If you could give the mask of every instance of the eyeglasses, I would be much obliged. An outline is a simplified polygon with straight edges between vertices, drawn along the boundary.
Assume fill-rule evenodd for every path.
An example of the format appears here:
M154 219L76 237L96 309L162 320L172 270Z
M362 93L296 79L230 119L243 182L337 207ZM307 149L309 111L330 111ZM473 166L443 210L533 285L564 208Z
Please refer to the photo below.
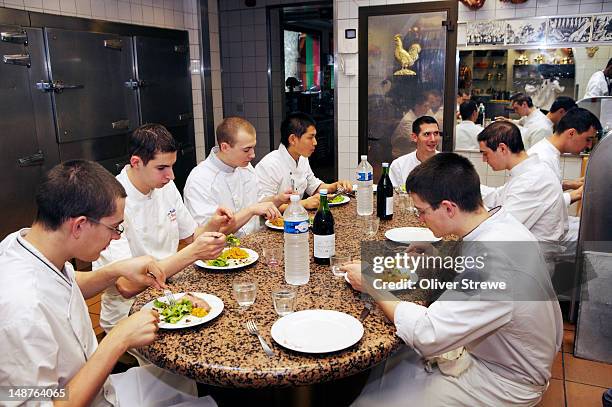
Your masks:
M432 209L432 211L435 210L432 206L429 205L429 206L420 209L416 207L414 207L415 215L420 218L421 216L425 215L428 209Z
M116 227L110 226L103 223L98 220L93 218L87 217L87 218L90 222L98 224L103 226L110 230L118 235L120 235L124 232L125 228L124 228L123 224L121 224Z

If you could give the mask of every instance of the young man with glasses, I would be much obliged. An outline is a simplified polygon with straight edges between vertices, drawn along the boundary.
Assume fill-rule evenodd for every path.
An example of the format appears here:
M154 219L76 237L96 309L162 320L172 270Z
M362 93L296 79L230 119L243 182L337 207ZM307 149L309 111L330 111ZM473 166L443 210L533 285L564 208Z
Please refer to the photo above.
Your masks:
M393 186L397 188L404 187L404 182L412 170L417 166L437 153L437 147L440 141L440 133L437 121L432 116L421 116L412 122L412 132L410 136L412 141L416 144L416 150L392 161L390 168L390 178Z
M224 233L234 233L239 236L255 232L262 227L261 217L271 220L281 216L278 207L288 202L291 190L259 199L259 187L254 169L250 163L255 158L256 132L252 124L241 117L227 117L219 125L216 130L217 145L211 151L208 157L191 171L186 183L184 193L185 205L195 220L201 224L211 219L219 207L229 208L234 214L232 222L220 230Z
M547 388L553 361L562 344L563 329L561 313L537 240L528 230L502 207L487 211L482 202L479 177L469 159L453 153L439 153L414 169L405 183L423 221L436 237L455 235L461 238L460 253L465 260L467 254L483 256L483 267L469 266L455 277L457 282L469 275L472 282L489 281L491 276L504 276L508 283L505 290L489 294L486 290L447 290L428 307L411 302L398 300L373 291L369 277L362 278L360 263L354 263L343 267L353 288L371 293L384 313L395 325L398 334L407 346L374 369L355 406L404 406L408 397L415 406L536 405ZM463 350L458 357L440 358L457 349ZM422 359L437 359L437 368ZM522 250L515 256L517 247ZM447 365L443 360L453 360Z
M110 285L117 286L119 291L128 295L129 285L164 287L165 277L162 266L149 255L116 262L93 272L75 272L69 260L76 258L89 263L97 258L103 249L119 238L123 220L126 193L121 184L99 164L82 160L74 160L57 165L46 174L38 189L36 197L38 210L33 226L8 235L0 244L0 286L4 289L0 299L0 333L4 348L0 355L0 385L29 390L39 386L47 388L46 394L55 393L55 402L79 406L123 406L216 405L210 398L198 399L184 392L178 391L156 377L150 367L133 368L119 375L110 375L119 358L127 349L147 345L154 341L160 317L154 310L142 310L123 320L98 344L89 316L86 301ZM54 403L53 397L32 399L42 392L26 391L23 398L15 399L16 404L49 405ZM10 396L9 390L5 390L4 397ZM171 377L184 378L168 373Z
M157 259L164 259L165 272L168 278L199 259L214 259L220 254L225 244L225 237L217 230L232 219L232 212L220 207L205 226L199 227L184 205L180 194L173 181L174 177L172 168L177 158L177 147L173 137L166 128L158 124L147 124L136 129L130 137L128 151L130 161L116 178L123 186L127 193L124 222L122 226L125 230L120 239L113 241L94 264L94 269L121 259L144 255L150 255ZM113 286L102 294L100 325L107 332L123 318L127 316L133 300L124 298ZM180 239L189 245L177 252ZM140 292L144 287L133 286L132 293Z

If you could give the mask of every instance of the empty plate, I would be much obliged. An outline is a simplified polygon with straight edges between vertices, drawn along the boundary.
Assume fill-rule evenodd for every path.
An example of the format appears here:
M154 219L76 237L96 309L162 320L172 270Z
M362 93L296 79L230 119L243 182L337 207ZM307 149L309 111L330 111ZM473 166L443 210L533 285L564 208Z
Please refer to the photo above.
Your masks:
M424 242L434 242L442 239L435 237L431 230L427 228L413 227L404 227L400 228L396 228L385 231L385 237L390 240L396 242L401 243Z

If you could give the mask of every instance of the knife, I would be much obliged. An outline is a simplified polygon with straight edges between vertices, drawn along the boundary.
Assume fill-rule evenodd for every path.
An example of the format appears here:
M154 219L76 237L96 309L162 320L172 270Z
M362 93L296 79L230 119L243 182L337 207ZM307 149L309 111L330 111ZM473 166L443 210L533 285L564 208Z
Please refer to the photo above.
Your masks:
M370 303L365 303L364 308L361 313L359 319L360 322L363 322L367 317L370 313L372 308L372 304Z

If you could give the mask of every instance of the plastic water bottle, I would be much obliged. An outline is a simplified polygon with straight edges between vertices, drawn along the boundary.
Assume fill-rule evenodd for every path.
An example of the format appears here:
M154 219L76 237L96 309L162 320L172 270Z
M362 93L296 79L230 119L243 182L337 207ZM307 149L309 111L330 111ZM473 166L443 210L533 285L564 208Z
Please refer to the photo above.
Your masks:
M300 195L291 195L290 202L284 213L284 249L285 279L288 284L295 285L301 285L306 284L309 280L310 273L309 266L309 218L307 212L300 203Z
M367 160L367 155L361 155L361 161L356 169L357 191L357 214L361 216L372 215L373 211L373 171L372 167Z

